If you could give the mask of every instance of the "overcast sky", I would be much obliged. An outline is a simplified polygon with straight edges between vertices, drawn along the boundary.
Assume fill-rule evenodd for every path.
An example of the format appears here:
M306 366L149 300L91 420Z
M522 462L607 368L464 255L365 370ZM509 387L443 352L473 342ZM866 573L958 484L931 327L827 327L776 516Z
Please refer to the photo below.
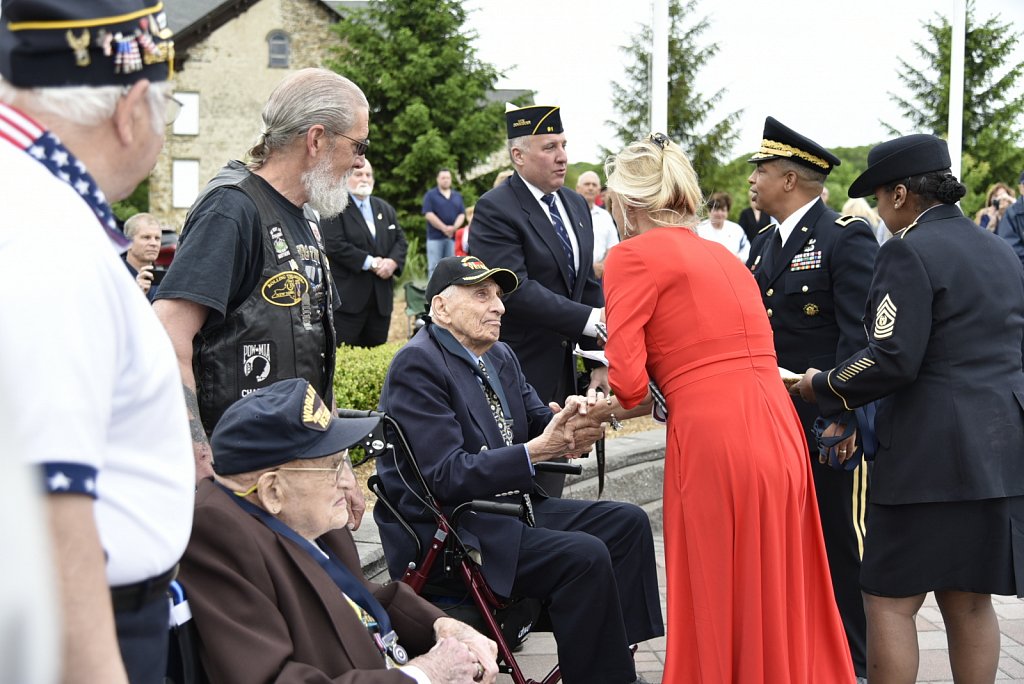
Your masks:
M778 2L759 0L700 0L697 11L712 22L702 44L718 43L720 51L700 73L697 85L709 93L724 87L727 92L719 110L720 115L741 109L740 138L733 156L758 147L765 115L772 116L826 146L853 146L881 141L887 137L879 119L901 126L900 114L887 93L907 94L897 76L900 57L922 68L912 43L928 38L921 24L937 12L952 13L953 0L786 0ZM521 0L511 5L505 0L467 0L470 27L478 33L479 57L506 72L498 87L536 90L536 103L560 105L570 146L570 161L598 161L598 147L617 145L605 121L616 116L611 106L610 84L624 79L625 57L620 49L651 15L650 0ZM976 0L975 18L983 21L998 13L1006 23L1018 20L1024 12L1024 0ZM1024 60L1024 45L1018 45L1016 61Z

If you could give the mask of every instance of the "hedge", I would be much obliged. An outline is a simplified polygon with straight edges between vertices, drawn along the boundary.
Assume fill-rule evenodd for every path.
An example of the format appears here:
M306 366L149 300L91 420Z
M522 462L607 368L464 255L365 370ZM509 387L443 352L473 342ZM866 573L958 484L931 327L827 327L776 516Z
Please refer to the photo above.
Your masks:
M338 407L361 410L376 410L388 368L393 357L404 343L392 342L373 348L351 347L343 344L337 351L334 385L335 399Z

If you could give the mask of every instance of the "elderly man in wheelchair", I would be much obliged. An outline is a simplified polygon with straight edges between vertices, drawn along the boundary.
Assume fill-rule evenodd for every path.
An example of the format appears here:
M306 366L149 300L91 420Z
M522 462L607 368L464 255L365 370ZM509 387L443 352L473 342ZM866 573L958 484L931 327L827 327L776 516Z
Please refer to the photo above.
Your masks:
M377 472L393 507L377 505L374 510L392 577L403 577L411 563L420 563L416 549L430 547L438 535L436 509L449 518L459 506L475 499L518 504L521 516L472 511L458 517L451 530L478 564L491 591L502 596L538 598L546 608L557 645L561 675L567 684L627 684L638 680L630 646L664 634L650 523L645 511L629 503L548 498L534 483L535 464L588 451L605 427L587 414L588 399L570 396L564 407L545 406L525 379L513 351L499 340L503 296L518 288L518 279L512 271L488 267L474 257L450 257L439 262L427 286L431 322L397 353L389 369L379 408L397 423L408 439L410 456L378 457ZM418 481L429 491L416 492ZM400 520L409 522L411 536Z
M345 495L355 485L346 450L365 439L378 422L378 418L336 419L306 380L284 380L240 399L223 415L212 435L216 476L198 483L193 535L181 563L181 577L199 636L199 653L207 680L218 683L288 682L447 683L494 682L497 672L495 644L465 624L452 619L401 583L379 586L365 581L351 534L346 526L350 513Z

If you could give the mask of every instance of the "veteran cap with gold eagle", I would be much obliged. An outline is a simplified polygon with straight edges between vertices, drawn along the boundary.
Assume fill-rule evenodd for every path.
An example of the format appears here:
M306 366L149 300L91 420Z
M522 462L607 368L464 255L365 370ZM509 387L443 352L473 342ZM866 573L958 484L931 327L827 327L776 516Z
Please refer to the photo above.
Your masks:
M556 134L564 132L560 117L560 107L545 105L532 105L520 108L506 102L506 116L507 136L510 139L528 135Z
M519 282L517 275L511 270L503 268L489 268L478 258L474 256L457 257L457 256L442 258L437 264L434 271L429 280L425 292L428 304L438 294L451 285L471 285L492 278L502 290L503 294L507 295L517 289Z
M840 159L817 143L791 129L769 115L765 121L762 140L760 149L750 157L749 162L757 163L780 159L786 159L827 175L833 167L840 165Z
M376 427L380 418L337 418L306 379L287 379L257 390L235 402L225 412L215 427L210 440L214 455L213 470L220 475L229 475L271 468L293 460L322 458L340 452L358 443Z
M0 76L17 88L128 85L143 79L155 82L167 80L173 70L174 48L162 2L150 0L3 0L0 15Z

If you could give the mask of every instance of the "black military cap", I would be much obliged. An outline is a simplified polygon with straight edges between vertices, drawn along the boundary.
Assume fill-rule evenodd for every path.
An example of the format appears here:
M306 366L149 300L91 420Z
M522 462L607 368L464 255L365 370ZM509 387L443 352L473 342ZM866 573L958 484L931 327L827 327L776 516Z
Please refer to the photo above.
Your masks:
M827 175L833 167L840 165L840 159L819 144L798 133L769 116L765 122L761 147L748 161L752 163L756 163L778 159L787 159Z
M448 257L439 260L430 278L425 292L428 304L438 294L451 285L471 285L492 277L506 295L517 289L519 283L518 278L513 271L502 268L488 268L481 260L474 256Z
M507 137L510 139L527 135L556 134L563 132L559 107L539 105L516 108L512 105L506 105L506 113Z
M853 198L871 195L877 187L890 182L934 171L946 170L952 166L946 141L933 135L925 134L913 134L882 143L872 148L868 155L868 168L850 185L849 196Z
M0 75L11 84L21 88L44 87L128 85L142 79L157 82L167 80L173 68L174 50L162 3L151 0L92 0L85 2L66 0L3 0L0 21Z
M287 379L258 390L240 399L230 406L217 423L211 437L211 445L215 452L213 468L217 474L224 475L252 472L278 466L291 460L314 459L336 454L362 441L378 424L379 418L339 418L334 416L309 382L303 379Z

